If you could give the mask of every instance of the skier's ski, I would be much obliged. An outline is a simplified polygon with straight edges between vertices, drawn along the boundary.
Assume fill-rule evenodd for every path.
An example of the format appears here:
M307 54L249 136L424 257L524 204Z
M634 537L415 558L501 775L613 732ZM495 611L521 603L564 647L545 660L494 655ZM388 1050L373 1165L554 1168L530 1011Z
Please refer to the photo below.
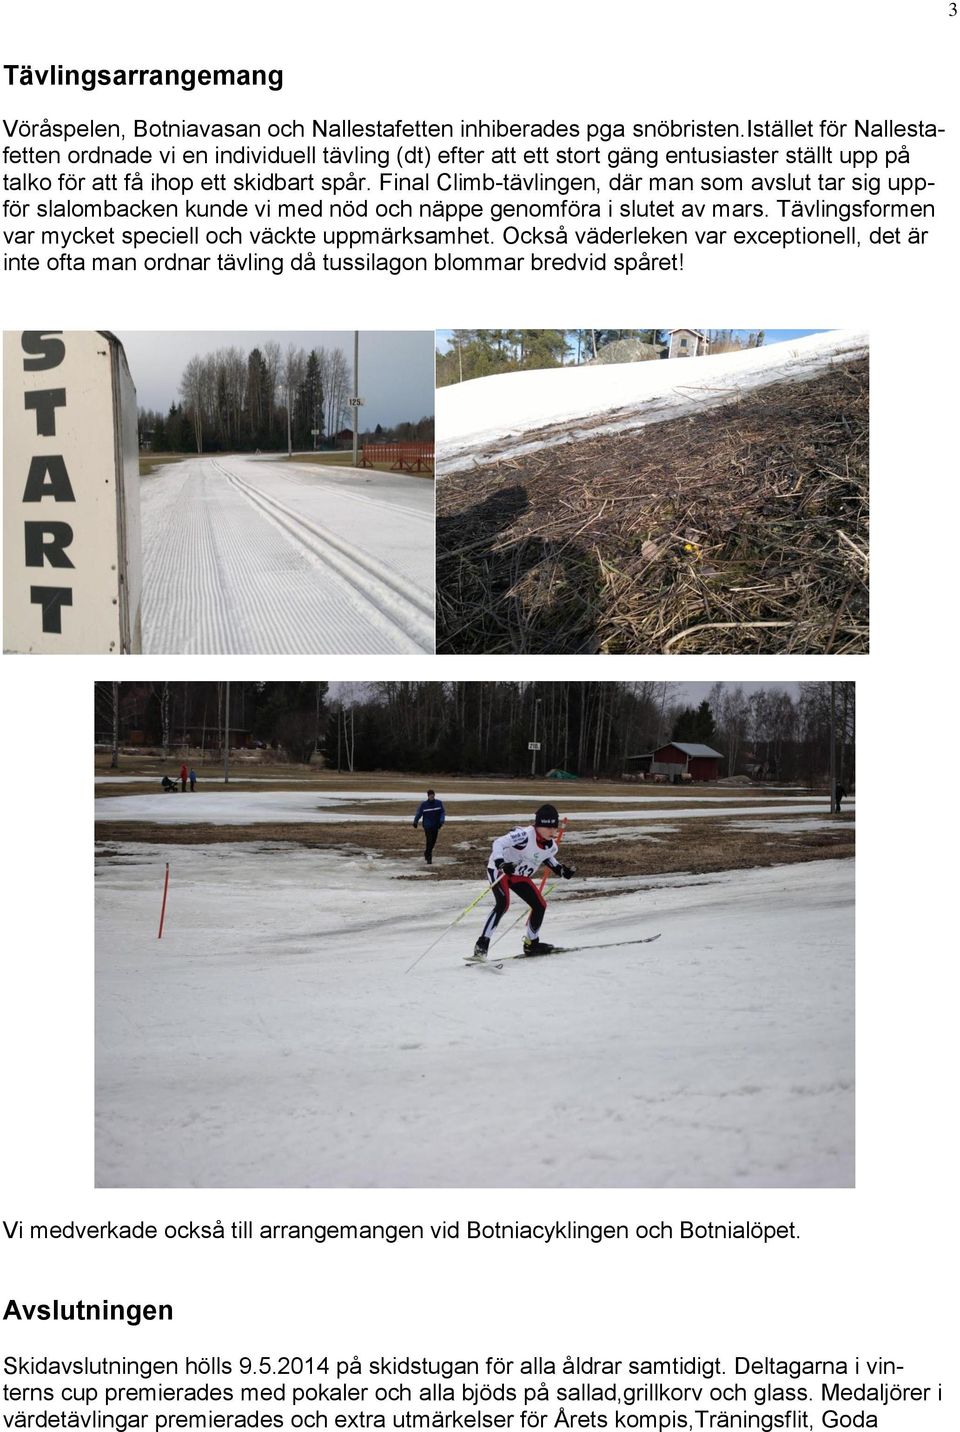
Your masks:
M661 938L662 931L653 935L626 941L576 946L557 946L550 950L532 954L524 952L481 961L473 957L464 957L464 964L493 969L502 969L504 961L511 960L537 958L545 958L557 953L565 953L598 949L619 948L653 942Z
M602 944L596 944L576 946L556 946L552 950L539 953L532 953L520 952L516 954L499 957L501 961L508 960L538 958L546 958L553 954L611 948L617 948L653 942L661 937L662 931L656 934L632 940Z

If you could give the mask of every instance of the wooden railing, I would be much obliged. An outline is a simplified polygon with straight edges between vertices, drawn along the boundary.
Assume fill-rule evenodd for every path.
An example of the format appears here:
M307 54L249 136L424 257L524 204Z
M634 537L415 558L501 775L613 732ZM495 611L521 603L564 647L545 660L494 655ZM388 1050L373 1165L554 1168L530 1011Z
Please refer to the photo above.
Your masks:
M434 444L412 442L408 443L364 444L362 448L360 466L365 468L380 465L388 465L392 471L407 471L411 472L432 471L434 467Z

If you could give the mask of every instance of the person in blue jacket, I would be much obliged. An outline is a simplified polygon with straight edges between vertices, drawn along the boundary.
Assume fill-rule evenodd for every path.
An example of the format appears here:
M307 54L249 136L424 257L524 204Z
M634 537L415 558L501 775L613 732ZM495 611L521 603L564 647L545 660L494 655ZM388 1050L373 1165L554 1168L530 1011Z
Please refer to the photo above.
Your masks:
M440 829L445 821L445 810L442 802L437 799L433 790L428 790L426 800L419 804L413 822L414 829L422 821L425 838L424 858L427 864L432 864L432 854Z

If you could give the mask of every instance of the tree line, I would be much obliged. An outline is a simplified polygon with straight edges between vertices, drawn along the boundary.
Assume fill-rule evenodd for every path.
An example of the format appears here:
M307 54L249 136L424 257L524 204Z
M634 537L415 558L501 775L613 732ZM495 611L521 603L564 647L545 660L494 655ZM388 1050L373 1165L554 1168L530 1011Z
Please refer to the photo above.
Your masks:
M684 703L682 687L654 682L379 682L339 685L332 696L326 682L229 682L231 744L261 745L281 760L306 763L319 759L329 768L516 777L560 769L583 778L617 779L631 768L629 757L649 753L671 740L705 743L722 754L721 774L818 786L829 778L831 729L835 730L839 783L852 788L855 776L855 687L849 682L825 683L801 683L797 697L781 689L716 683L707 699L694 706ZM97 686L96 731L100 744L133 742L171 754L188 749L220 756L226 724L227 683L166 682L162 683L102 683Z
M191 453L254 451L304 451L332 446L339 432L353 426L349 402L353 381L352 367L342 349L318 347L307 351L290 343L284 351L278 342L266 342L247 353L235 345L192 357L185 367L178 386L179 400L172 403L167 413L142 408L139 421L141 446L154 452ZM396 429L376 428L379 440L432 440L434 419L427 417L398 424Z
M550 330L494 330L454 329L451 334L450 349L436 352L436 382L438 387L505 372L550 368L596 361L609 345L632 338L650 350L644 356L655 358L667 342L669 330L598 329ZM733 330L706 330L711 352L720 353L761 346L765 338L764 329L739 334Z

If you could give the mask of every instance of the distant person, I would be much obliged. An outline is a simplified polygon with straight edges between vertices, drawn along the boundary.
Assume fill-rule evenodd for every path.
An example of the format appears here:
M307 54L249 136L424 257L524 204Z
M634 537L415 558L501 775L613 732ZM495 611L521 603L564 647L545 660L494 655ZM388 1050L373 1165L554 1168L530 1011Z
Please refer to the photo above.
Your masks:
M424 859L427 864L432 864L432 854L440 829L445 821L445 810L442 802L436 799L434 790L428 790L426 799L418 807L413 822L414 829L422 820L425 839Z
M179 775L181 783L181 791L185 792L187 787L188 773L185 763L181 766Z
M845 789L838 783L836 786L836 812L840 814L842 800L846 797L847 793Z
M168 792L176 792L176 782L172 780L166 775L164 775L161 784L163 791Z
M197 778L195 770L192 767L189 772L189 777L190 791L194 793L196 786L196 782Z

